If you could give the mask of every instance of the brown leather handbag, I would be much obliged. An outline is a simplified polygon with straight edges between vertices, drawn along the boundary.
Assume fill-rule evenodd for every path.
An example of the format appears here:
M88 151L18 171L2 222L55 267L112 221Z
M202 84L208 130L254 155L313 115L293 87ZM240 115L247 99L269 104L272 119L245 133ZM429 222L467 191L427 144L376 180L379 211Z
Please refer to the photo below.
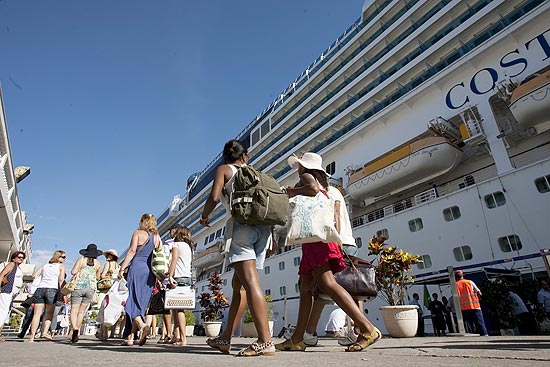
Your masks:
M336 281L340 285L353 297L361 298L362 297L371 297L373 298L377 296L377 291L375 269L371 263L358 257L347 255L344 251L344 261L346 264L346 268L342 271L334 274Z

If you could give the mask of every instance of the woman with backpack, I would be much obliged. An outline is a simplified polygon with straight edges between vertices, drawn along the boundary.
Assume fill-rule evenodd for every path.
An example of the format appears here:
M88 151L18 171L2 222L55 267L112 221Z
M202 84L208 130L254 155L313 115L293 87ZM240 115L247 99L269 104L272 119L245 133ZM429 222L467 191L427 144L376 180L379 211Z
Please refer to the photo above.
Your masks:
M258 334L258 339L246 348L241 350L237 355L244 356L274 355L275 349L271 337L268 322L267 306L259 280L258 269L263 269L264 262L271 239L271 228L267 225L257 225L243 224L231 219L226 226L226 239L231 238L229 250L229 262L234 268L235 272L232 280L233 294L230 305L227 326L222 334L216 338L206 340L209 346L226 354L230 352L231 344L231 338L241 318L247 302L250 308ZM230 140L224 145L223 155L225 163L217 168L211 191L203 210L200 221L203 226L210 226L208 217L221 199L227 213L231 213L228 196L231 191L235 176L239 168L246 165L249 161L248 152L241 142L234 140Z

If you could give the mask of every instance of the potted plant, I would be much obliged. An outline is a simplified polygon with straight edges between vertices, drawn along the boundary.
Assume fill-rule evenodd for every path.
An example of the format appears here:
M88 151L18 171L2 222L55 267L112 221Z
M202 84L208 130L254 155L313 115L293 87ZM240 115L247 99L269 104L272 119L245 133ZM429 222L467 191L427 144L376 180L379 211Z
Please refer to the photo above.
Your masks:
M386 238L374 236L369 242L369 255L374 255L373 267L375 267L377 288L379 292L378 294L389 306L380 307L386 328L391 337L412 337L416 335L418 319L417 306L405 304L405 296L407 285L413 282L413 278L410 274L411 266L421 262L420 256L406 252L399 248L385 243Z
M185 310L184 310L186 325L185 335L188 336L193 336L196 320L195 316L191 310L187 309Z
M201 293L198 298L200 306L202 307L201 316L205 330L206 336L215 337L219 334L221 327L221 321L217 321L223 316L221 311L229 306L227 298L223 295L222 286L222 279L220 274L215 273L208 278L209 282L208 287L210 291Z
M241 332L241 336L246 337L250 337L257 338L258 334L256 329L252 315L247 304L244 314L243 323ZM267 313L269 326L270 330L270 335L273 336L273 323L272 319L273 313L272 295L264 295L265 300L267 304Z

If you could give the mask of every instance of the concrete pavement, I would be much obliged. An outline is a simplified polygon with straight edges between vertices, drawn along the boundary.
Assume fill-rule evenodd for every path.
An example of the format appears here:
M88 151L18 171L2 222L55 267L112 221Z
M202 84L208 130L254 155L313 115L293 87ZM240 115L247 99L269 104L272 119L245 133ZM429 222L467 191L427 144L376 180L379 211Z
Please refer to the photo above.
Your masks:
M338 365L353 367L358 365L373 366L412 366L416 367L429 366L461 367L470 366L527 366L531 367L550 366L550 336L501 336L495 337L434 337L399 339L384 338L365 351L356 353L344 352L344 348L338 345L335 339L320 338L319 346L308 348L306 352L279 352L273 357L238 358L234 356L238 350L252 342L251 338L234 338L232 355L224 355L208 347L205 343L206 337L188 337L189 346L185 347L156 344L156 340L149 341L145 346L123 347L118 339L103 343L92 337L83 337L78 343L73 345L68 342L68 337L57 337L53 342L41 340L33 344L26 343L19 339L8 337L4 343L0 343L1 366L115 366L119 365L132 366L203 366L207 367L258 366L298 366L302 367L330 365Z

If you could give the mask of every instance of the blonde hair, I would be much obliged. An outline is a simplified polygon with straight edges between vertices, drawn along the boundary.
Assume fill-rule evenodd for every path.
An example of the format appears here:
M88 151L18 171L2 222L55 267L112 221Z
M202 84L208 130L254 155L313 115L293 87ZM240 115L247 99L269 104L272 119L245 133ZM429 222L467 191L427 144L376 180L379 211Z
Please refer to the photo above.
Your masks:
M148 232L152 232L154 234L158 234L157 223L157 221L154 215L152 214L147 213L142 215L140 221L139 230L144 230Z
M178 228L175 234L174 239L175 242L186 242L192 248L190 249L194 249L194 242L191 235L191 231L186 227L181 227L179 228Z
M56 250L49 261L50 264L54 263L58 263L61 256L65 255L65 251L60 250Z

